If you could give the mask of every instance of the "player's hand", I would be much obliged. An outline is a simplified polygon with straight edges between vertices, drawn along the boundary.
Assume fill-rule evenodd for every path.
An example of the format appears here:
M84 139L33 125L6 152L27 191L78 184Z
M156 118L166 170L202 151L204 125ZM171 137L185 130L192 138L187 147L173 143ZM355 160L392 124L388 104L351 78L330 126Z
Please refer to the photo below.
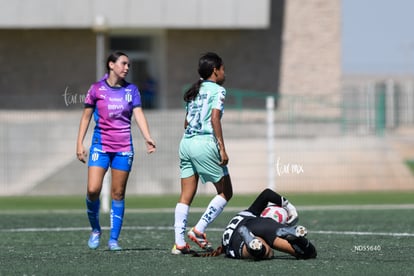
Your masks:
M219 164L222 166L226 166L228 164L229 160L229 158L225 150L220 150L220 153L221 159Z
M286 202L288 203L283 207L287 210L288 214L288 219L286 223L289 225L293 225L297 223L298 221L298 214L296 208L290 202Z
M78 160L82 162L82 163L86 163L87 153L84 147L82 146L84 145L81 145L77 147L77 152L76 152Z
M147 153L150 154L156 151L156 147L155 142L151 139L149 139L145 141L146 146L147 150Z

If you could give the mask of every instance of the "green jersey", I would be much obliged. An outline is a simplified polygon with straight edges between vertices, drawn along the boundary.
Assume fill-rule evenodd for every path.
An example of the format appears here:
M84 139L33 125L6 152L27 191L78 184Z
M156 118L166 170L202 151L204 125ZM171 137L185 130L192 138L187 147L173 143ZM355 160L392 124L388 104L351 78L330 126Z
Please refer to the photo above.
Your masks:
M214 132L212 127L211 120L212 109L216 109L220 110L220 119L222 115L224 110L224 103L226 91L223 87L214 82L210 81L203 81L198 94L193 101L187 103L186 107L187 113L187 118L188 125L185 131L184 136L186 138L192 137L196 135L207 135L214 136Z

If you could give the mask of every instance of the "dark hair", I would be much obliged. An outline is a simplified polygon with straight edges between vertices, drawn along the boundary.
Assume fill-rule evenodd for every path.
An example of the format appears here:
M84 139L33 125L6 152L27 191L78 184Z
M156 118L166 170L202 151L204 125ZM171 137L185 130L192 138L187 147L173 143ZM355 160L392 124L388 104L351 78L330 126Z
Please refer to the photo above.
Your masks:
M214 70L214 68L219 69L223 64L222 59L215 53L211 52L207 52L207 53L201 56L199 60L198 68L198 72L200 77L200 79L196 82L185 92L184 97L184 102L188 102L194 99L199 92L200 87L202 82L210 77Z
M109 63L112 62L116 62L120 56L124 56L128 57L128 55L120 51L118 51L111 53L108 57L106 63L106 68L109 75L110 70Z

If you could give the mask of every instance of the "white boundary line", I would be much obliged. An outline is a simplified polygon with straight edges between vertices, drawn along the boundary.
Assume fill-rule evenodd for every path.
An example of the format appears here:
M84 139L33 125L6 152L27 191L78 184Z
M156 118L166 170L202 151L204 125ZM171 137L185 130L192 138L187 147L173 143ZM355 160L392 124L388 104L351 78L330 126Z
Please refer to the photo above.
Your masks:
M386 204L382 205L337 205L315 206L297 206L298 211L309 211L322 210L326 211L343 210L381 210L414 209L414 204ZM308 231L312 234L331 235L381 236L404 237L414 237L414 233L373 232L345 231L330 231L318 230L316 231ZM36 232L54 232L77 231L90 231L90 227L57 227L55 228L22 228L0 229L0 233ZM87 211L81 210L57 210L53 211L49 210L21 210L17 211L0 211L0 214L69 214L84 213ZM154 230L167 231L173 231L174 227L170 226L124 226L122 230L145 230L150 231ZM133 213L174 213L174 208L152 208L150 209L127 209L126 212ZM224 212L237 212L244 208L236 207L227 207ZM205 208L191 208L191 212L203 212ZM209 228L209 231L220 232L224 230L220 228ZM109 227L102 227L102 229L109 230Z
M414 204L369 204L365 205L321 205L296 206L297 210L301 212L304 211L314 211L321 210L325 211L350 210L389 210L387 209L396 210L407 210L414 209ZM0 210L0 215L3 214L69 214L86 213L86 210L82 209L69 209L65 210ZM174 208L126 208L125 213L174 213ZM242 207L226 207L222 212L238 212L244 209ZM191 207L191 212L204 212L206 208Z
M371 232L349 231L326 231L321 230L317 231L307 231L312 234L331 235L346 235L373 236L381 236L404 237L414 237L414 233L404 233L382 232ZM0 233L12 233L35 232L61 232L84 231L90 231L90 227L57 227L55 228L24 228L4 229L0 229ZM175 229L171 226L125 226L121 229L126 230L137 230L152 231L156 230L161 231L172 231ZM224 230L221 228L209 228L209 231L217 232L221 232ZM103 230L109 230L109 227L102 227Z

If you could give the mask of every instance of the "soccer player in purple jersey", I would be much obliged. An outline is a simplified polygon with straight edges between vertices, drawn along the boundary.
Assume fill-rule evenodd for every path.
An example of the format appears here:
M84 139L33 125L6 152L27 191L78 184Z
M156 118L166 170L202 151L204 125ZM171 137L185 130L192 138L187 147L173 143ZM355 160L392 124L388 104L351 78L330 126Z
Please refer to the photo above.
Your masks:
M108 246L110 250L122 250L117 241L121 231L125 207L124 199L127 181L132 165L134 154L131 131L131 118L134 117L145 141L147 153L153 153L156 148L155 143L150 134L149 127L141 106L141 100L139 90L136 86L125 81L130 65L128 56L121 52L115 52L108 57L106 65L107 69L107 77L93 84L90 88L85 99L85 107L80 122L77 143L77 158L85 164L87 155L83 142L91 119L93 115L96 124L92 138L88 163L88 178L86 202L88 218L92 229L88 242L89 248L96 249L99 245L102 231L99 221L100 197L104 176L108 168L111 167L111 195L112 199L110 219L111 223L110 236Z

